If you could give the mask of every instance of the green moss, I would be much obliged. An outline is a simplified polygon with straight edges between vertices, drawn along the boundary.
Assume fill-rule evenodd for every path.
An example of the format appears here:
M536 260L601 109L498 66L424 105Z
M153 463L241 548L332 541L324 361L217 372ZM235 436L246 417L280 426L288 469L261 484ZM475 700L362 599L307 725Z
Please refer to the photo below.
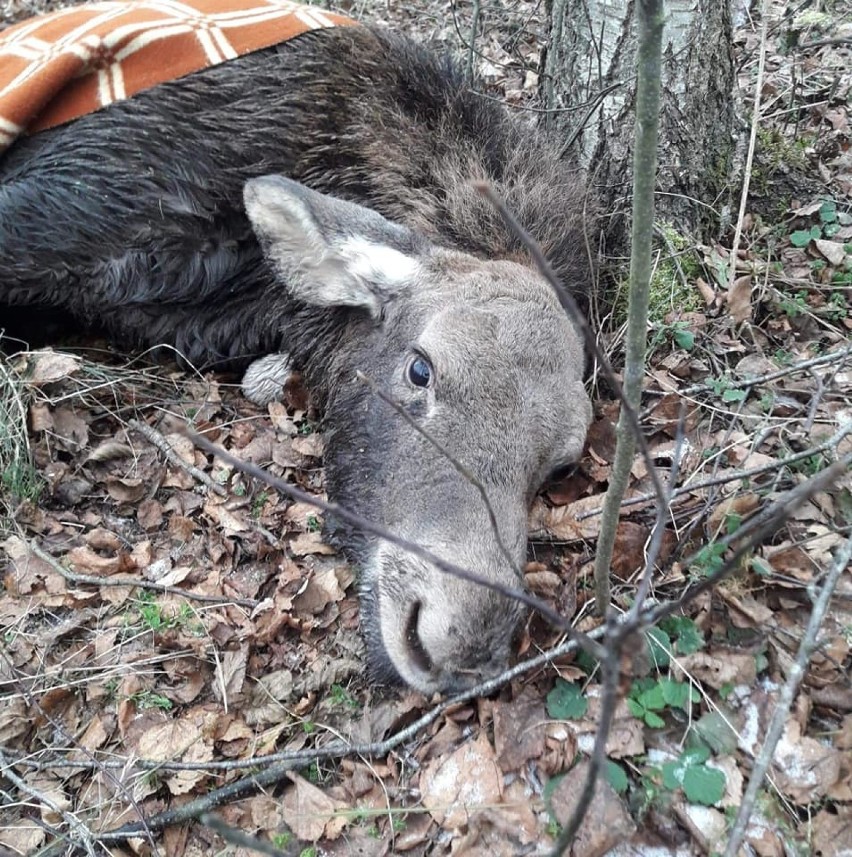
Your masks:
M657 232L663 236L663 240L658 242L659 257L653 271L649 294L649 321L655 325L663 324L667 315L675 310L685 312L699 310L702 305L700 296L693 284L695 279L701 272L701 265L691 241L667 223L658 225ZM618 327L627 319L629 285L627 270L618 282L613 305L613 320Z
M771 181L776 172L783 167L788 169L803 170L808 168L808 160L805 150L814 142L812 136L805 134L791 142L776 128L758 127L756 151L750 180L752 191L764 196L770 189Z

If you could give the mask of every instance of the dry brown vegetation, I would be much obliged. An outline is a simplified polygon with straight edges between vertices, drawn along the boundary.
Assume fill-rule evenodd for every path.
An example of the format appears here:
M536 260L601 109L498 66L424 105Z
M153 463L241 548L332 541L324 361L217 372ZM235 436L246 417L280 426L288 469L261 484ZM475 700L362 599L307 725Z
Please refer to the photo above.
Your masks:
M518 667L480 692L447 702L369 686L364 675L354 571L321 538L322 515L204 454L178 428L186 423L238 457L318 496L323 495L322 424L303 390L292 384L284 401L261 412L221 377L192 375L88 345L82 350L22 351L0 361L0 450L3 575L0 591L0 848L14 854L247 854L262 844L273 854L545 854L581 793L601 706L600 671L562 634L534 615L522 633ZM852 454L852 150L849 121L852 24L839 4L776 1L766 30L745 15L735 37L744 105L753 108L761 39L767 49L755 156L732 282L727 276L735 227L714 244L700 245L669 227L661 228L642 424L661 479L679 463L651 597L671 601L719 567L737 548L737 531L791 489ZM694 854L721 851L814 609L814 596L851 537L852 477L847 473L803 502L771 537L745 552L734 575L684 604L623 662L619 701L605 747L610 766L571 854ZM842 566L833 599L820 619L816 648L784 722L774 761L744 836L753 854L842 855L852 852L852 575ZM546 489L531 511L533 540L526 576L529 590L584 631L593 632L591 568L618 409L602 384L586 454L575 475ZM483 4L476 59L492 92L519 108L534 106L543 12L533 3ZM615 608L626 613L634 600L655 513L647 464L637 458L613 561ZM413 5L356 4L349 12L455 42L469 33L471 12L424 1ZM600 341L618 366L622 309L618 298L601 303ZM106 832L134 824L132 835Z

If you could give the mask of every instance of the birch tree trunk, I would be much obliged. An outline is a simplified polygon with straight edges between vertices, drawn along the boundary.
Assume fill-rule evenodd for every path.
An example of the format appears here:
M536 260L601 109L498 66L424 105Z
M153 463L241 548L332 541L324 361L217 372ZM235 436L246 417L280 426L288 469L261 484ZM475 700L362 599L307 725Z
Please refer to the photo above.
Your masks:
M666 0L665 11L658 184L656 197L657 221L671 224L678 232L698 236L716 235L730 218L729 184L734 158L734 71L729 0ZM550 19L549 47L543 60L542 95L551 125L566 137L566 157L575 158L589 171L600 198L609 255L625 255L632 174L632 150L636 79L636 34L634 22L634 0L547 0Z

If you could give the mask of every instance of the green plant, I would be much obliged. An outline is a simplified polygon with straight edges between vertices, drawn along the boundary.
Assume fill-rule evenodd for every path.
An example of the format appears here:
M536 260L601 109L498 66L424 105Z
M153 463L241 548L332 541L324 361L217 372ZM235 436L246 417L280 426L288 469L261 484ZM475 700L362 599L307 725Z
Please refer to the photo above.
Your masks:
M588 701L578 685L566 681L558 676L555 686L547 695L547 709L549 716L557 720L572 719L579 719L586 713L588 706Z
M258 520L261 516L264 506L269 498L270 492L266 490L262 490L257 496L252 503L251 512L252 519Z
M832 292L828 300L825 313L826 317L833 321L843 321L849 314L849 309L846 298L840 290ZM849 280L852 282L852 275Z
M45 484L41 475L28 459L16 458L4 466L0 475L0 486L2 486L3 492L21 500L28 500L36 504L44 489Z
M790 464L790 469L810 477L821 471L826 465L826 460L824 455L819 452L801 459Z
M700 549L694 556L691 566L693 573L699 576L709 577L720 571L724 564L724 555L726 551L725 546L713 541L711 541Z
M647 678L637 680L632 686L626 702L632 715L652 728L662 728L666 723L660 715L668 708L678 708L689 714L693 702L697 702L700 698L697 691L691 684L663 677L657 679Z
M806 247L812 240L824 238L832 238L841 229L836 204L833 200L825 200L818 212L819 223L812 226L808 229L797 230L789 235L792 246L801 248Z
M783 313L792 319L804 314L808 311L809 307L807 303L807 292L803 290L799 290L793 297L786 295L779 300L779 307Z
M140 709L148 709L155 708L166 711L173 709L173 702L165 696L146 690L140 690L130 696L130 698L136 705Z
M629 783L627 775L622 766L611 760L607 759L604 772L608 783L618 794L624 794L627 790Z
M711 753L706 747L696 747L684 751L677 760L662 764L663 786L673 791L681 787L686 797L690 802L708 806L718 803L724 795L726 784L725 774L721 770L705 765Z
M745 389L738 387L733 379L727 375L716 378L708 378L705 382L710 389L726 403L740 402L746 399L747 393Z
M161 633L172 628L183 628L197 636L204 634L204 628L202 624L196 621L196 615L191 606L185 602L181 605L176 615L170 616L163 613L162 607L156 600L156 595L149 591L142 591L137 598L139 619L143 627L155 633Z
M693 620L685 616L670 616L660 621L660 628L666 632L673 641L674 653L681 655L691 654L702 648L704 641L703 635Z
M321 529L321 523L315 515L308 515L306 519L306 527L308 532L319 532Z
M342 685L334 683L330 689L330 693L333 703L337 705L341 705L354 710L360 708L360 704Z
M293 833L287 831L277 833L273 833L270 838L274 847L280 850L286 849L293 839Z
M139 618L144 627L154 632L160 632L171 626L172 621L165 617L162 613L161 607L157 602L153 593L148 591L142 591L138 597L139 606L138 607Z

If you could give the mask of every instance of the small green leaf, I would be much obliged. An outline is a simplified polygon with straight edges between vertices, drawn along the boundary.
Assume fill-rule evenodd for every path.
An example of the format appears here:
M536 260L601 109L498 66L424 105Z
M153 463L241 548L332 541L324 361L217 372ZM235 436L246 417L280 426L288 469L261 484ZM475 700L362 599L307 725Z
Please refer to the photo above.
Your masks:
M822 223L833 223L837 221L837 208L836 203L832 200L826 200L822 205L819 211L819 218Z
M646 633L646 639L650 654L653 659L654 663L658 668L668 666L670 659L670 653L672 649L672 643L668 633L660 627L652 627Z
M552 804L552 798L555 791L559 784L567 774L561 773L552 777L546 782L542 791L542 799L552 821L556 820Z
M665 721L655 713L648 711L643 718L645 723L651 728L660 729L665 726Z
M661 627L675 639L675 651L682 655L694 653L700 649L704 643L702 634L693 620L684 616L675 616L667 618L661 622Z
M687 682L680 682L669 679L661 679L660 685L666 705L682 709L684 712L689 713L693 699L693 689Z
M841 228L840 224L836 223L829 223L823 229L825 237L829 239L833 238L840 230Z
M579 686L557 677L555 686L547 696L547 709L549 716L557 720L578 719L585 715L588 707L588 701Z
M812 238L810 230L796 230L790 236L790 242L794 247L803 248L809 244Z
M743 401L747 395L746 391L742 389L727 389L722 392L721 398L723 402L729 403Z
M606 760L605 775L608 782L613 789L619 794L623 794L628 789L628 778L626 773L620 765L610 760Z
M691 351L694 347L695 341L695 335L690 331L678 328L673 331L673 338L676 344L681 348L687 351Z
M638 701L632 698L628 698L626 701L630 712L636 719L644 719L645 709L643 705Z
M768 561L761 557L753 557L750 561L749 566L754 573L760 576L768 576L774 573L774 569Z
M637 700L643 705L646 710L657 711L663 710L666 705L666 701L661 683L657 683L652 687L642 692Z
M682 782L684 793L690 802L708 806L718 803L725 794L726 778L722 771L703 765L695 765L687 768L684 773Z
M681 754L680 760L687 766L701 765L710 758L710 749L704 745L698 744L688 748Z
M673 790L679 788L682 782L685 771L685 767L680 760L664 763L662 767L663 783L666 789Z

